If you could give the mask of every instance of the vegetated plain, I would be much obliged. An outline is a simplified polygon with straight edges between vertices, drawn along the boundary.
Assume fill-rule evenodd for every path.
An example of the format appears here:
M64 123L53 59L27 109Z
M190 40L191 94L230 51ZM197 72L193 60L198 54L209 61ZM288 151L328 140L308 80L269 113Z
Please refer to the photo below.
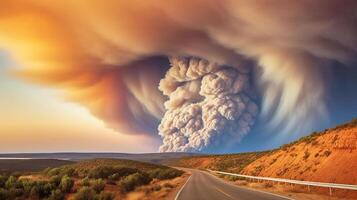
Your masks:
M209 169L250 175L259 176L283 178L299 180L347 184L357 184L357 118L350 122L319 132L315 132L298 140L270 151L246 153L222 155L207 155L174 159L170 161L171 165L193 168ZM337 190L333 192L335 196L357 198L357 191L345 190ZM311 188L313 192L325 194L329 193L328 189L324 188ZM238 179L234 177L225 177L233 181Z
M26 158L31 159L49 159L66 160L77 161L94 159L101 158L126 159L154 163L159 163L165 160L197 155L202 155L195 153L177 152L155 153L129 154L131 153L95 153L91 152L89 153L83 152L85 153L67 152L59 152L57 153L10 153L0 154L0 159L7 158L13 158L13 159L17 158L22 159Z
M67 160L47 159L0 159L0 173L5 174L3 173L20 172L28 172L39 171L44 169L48 167L56 167L68 164L72 164L75 162Z
M17 199L28 199L35 200L39 199L60 200L68 199L79 200L100 200L123 199L164 199L175 186L180 183L175 179L179 179L184 172L170 167L136 161L120 159L94 159L56 167L50 167L38 172L4 172L0 177L0 200Z

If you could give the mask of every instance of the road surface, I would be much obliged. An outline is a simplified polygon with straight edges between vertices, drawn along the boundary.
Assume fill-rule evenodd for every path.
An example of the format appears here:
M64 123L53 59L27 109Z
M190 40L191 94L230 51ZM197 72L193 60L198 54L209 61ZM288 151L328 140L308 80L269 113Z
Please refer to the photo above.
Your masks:
M248 189L236 186L222 180L212 175L207 172L202 171L193 169L183 169L192 173L191 176L185 184L177 194L175 200L291 200L291 198L281 196L269 193Z

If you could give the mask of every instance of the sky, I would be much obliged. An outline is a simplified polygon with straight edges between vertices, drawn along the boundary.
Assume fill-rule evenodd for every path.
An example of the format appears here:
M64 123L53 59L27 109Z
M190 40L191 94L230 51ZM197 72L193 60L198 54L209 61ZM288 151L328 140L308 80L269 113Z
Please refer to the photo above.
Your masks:
M252 151L273 148L315 131L322 130L350 120L357 117L357 31L356 0L348 0L343 4L338 0L293 1L279 0L260 1L230 0L174 0L170 1L114 0L101 1L97 0L63 0L50 3L46 0L1 0L0 13L0 133L1 139L0 152L106 151L127 152L166 152L170 151L227 152Z
M12 76L9 69L13 68L17 65L11 61L11 56L2 51L0 54L0 89L1 93L0 100L0 132L1 140L0 153L23 152L155 152L160 142L145 136L133 136L126 134L122 134L108 127L100 120L92 116L86 108L75 103L66 101L61 98L58 91L37 85L31 84Z

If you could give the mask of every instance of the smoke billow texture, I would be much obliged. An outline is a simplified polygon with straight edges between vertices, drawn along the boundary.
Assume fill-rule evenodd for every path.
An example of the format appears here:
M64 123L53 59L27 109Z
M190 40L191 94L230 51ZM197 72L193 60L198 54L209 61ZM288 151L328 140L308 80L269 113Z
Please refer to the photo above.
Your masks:
M251 125L253 125L258 109L252 98L249 94L253 92L249 80L249 74L240 72L238 68L226 67L197 58L174 57L170 59L171 67L166 74L165 78L161 80L159 89L170 98L165 103L166 112L159 127L159 132L163 139L163 144L160 148L160 151L198 151L211 146L212 143L217 146L230 140L239 138L249 132Z
M93 115L102 120L111 128L125 134L143 134L158 138L157 126L163 141L160 151L203 151L215 146L224 148L229 142L237 141L250 131L254 122L272 133L292 134L305 132L328 118L327 100L331 83L325 76L329 71L330 66L338 62L340 67L352 66L357 60L357 0L351 0L248 0L105 0L63 0L59 1L37 0L0 0L0 49L8 52L21 68L15 73L22 78L32 82L61 89L65 97L86 107Z

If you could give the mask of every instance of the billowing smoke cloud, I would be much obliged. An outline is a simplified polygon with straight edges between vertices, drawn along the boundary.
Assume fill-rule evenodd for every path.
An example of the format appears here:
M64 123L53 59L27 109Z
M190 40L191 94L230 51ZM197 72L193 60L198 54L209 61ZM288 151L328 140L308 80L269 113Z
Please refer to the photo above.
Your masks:
M249 132L258 110L268 127L278 127L285 134L325 118L327 111L324 101L328 92L324 75L331 63L338 62L347 65L356 61L357 43L357 2L353 0L305 0L297 1L275 0L174 0L168 1L152 0L148 1L136 0L75 0L50 1L46 0L0 0L0 48L10 52L15 60L23 67L18 74L29 80L61 89L68 98L85 106L97 117L104 120L109 126L123 133L157 135L157 127L160 122L160 133L164 138L163 151L188 151L208 148L226 137L234 140ZM252 80L258 92L258 99L244 89ZM170 67L167 58L173 56ZM259 109L252 105L261 104ZM183 55L183 60L175 58Z
M160 134L163 138L163 144L160 148L161 151L194 151L201 150L213 143L216 145L223 145L219 143L229 141L221 138L231 139L238 138L249 132L250 127L253 123L258 111L257 106L249 95L253 91L249 82L249 74L239 71L239 65L237 68L229 67L223 67L215 63L211 63L205 60L197 58L189 58L175 57L170 59L171 63L171 67L166 74L165 78L161 80L159 89L170 98L165 103L166 112L159 127Z

